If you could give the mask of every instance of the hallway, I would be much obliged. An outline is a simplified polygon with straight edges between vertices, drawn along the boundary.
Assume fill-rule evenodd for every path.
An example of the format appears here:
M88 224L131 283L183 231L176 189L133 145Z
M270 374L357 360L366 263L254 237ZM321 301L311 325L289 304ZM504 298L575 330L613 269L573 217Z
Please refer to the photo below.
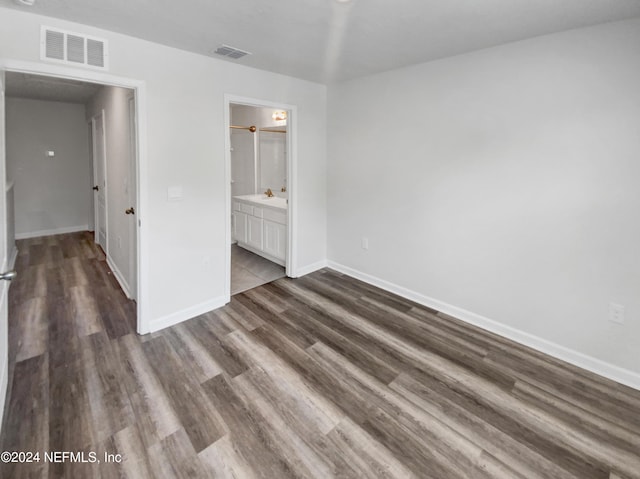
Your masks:
M48 351L55 354L56 365L64 365L76 361L81 338L96 333L105 333L110 340L136 331L136 304L126 298L106 262L104 252L93 242L93 234L87 231L53 236L19 240L17 246L19 251L15 267L18 274L9 291L10 324L10 361L17 362L41 355Z
M92 232L81 232L18 240L18 253L15 268L18 273L9 290L9 382L1 445L3 450L26 451L50 451L83 450L98 437L105 440L107 431L118 421L110 408L121 406L116 392L120 389L114 369L113 359L107 352L112 341L136 332L136 303L127 299L106 263L104 252L94 243ZM13 471L12 465L4 465L0 477L22 477L19 469ZM48 477L62 477L63 463L49 466ZM82 418L91 402L93 433ZM47 477L47 467L40 462L37 477Z

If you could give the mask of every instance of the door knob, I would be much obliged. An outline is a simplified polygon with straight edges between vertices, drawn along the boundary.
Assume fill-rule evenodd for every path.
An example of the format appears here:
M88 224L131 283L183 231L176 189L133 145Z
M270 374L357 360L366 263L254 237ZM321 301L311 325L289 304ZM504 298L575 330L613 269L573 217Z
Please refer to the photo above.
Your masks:
M4 273L0 273L0 280L5 280L10 281L16 277L17 276L17 272L15 271L8 271Z
M135 210L134 207L130 207L125 210L125 212L127 215L131 214L135 214Z
M95 187L94 185L92 189L95 191L99 191L99 187L97 184Z

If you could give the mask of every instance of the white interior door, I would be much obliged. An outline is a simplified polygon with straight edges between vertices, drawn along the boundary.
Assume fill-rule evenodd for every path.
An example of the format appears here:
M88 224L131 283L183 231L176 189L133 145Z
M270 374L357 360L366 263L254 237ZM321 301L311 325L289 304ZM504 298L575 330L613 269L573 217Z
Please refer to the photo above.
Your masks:
M6 234L7 230L6 199L5 153L6 149L5 136L4 71L0 70L0 269L0 273L4 273L8 270L7 239ZM7 295L9 282L0 280L0 394L0 416L4 410L4 406L7 388L8 374L8 306Z
M128 188L129 203L130 207L129 222L129 268L130 276L128 280L131 299L137 299L137 230L138 226L137 211L137 167L137 133L136 120L135 97L133 96L128 100L129 110L129 135L130 147Z
M93 158L94 186L94 210L95 240L107 253L107 227L106 223L107 219L106 192L106 149L104 119L105 114L103 109L101 114L92 118Z

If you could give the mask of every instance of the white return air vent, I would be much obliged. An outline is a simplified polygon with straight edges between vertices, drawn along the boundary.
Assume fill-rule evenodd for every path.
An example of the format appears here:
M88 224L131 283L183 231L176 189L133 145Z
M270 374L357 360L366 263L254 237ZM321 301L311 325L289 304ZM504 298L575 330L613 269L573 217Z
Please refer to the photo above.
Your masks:
M49 27L42 26L41 31L41 59L63 63L71 65L82 66L104 70L108 70L108 45L106 40L81 34L66 31Z

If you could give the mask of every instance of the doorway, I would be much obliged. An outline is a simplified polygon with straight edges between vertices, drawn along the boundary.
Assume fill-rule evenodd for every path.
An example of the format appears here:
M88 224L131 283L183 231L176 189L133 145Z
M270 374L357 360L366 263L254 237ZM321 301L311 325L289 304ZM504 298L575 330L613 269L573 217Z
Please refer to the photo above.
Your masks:
M102 136L102 145L97 144L95 149L91 146L87 160L91 163L91 174L86 185L92 199L100 207L97 215L90 204L92 212L87 222L89 227L96 232L97 243L107 252L111 249L119 248L126 252L123 256L126 266L120 275L114 270L114 276L120 284L124 282L128 284L126 295L137 302L132 304L136 319L135 330L142 335L149 330L145 313L148 309L144 304L139 289L145 278L139 278L141 269L138 264L143 260L142 256L140 223L137 216L140 210L144 209L139 201L140 193L144 186L140 184L138 173L144 156L144 141L138 136L145 131L145 122L137 118L138 112L144 109L145 90L143 82L91 71L73 71L55 66L9 61L4 60L0 65L7 74L19 74L45 77L64 82L69 86L72 82L98 84L103 87L120 88L129 92L124 101L124 119L125 131L134 133L131 141L127 141L117 154L125 157L127 161L126 168L129 173L127 181L118 185L123 192L118 210L122 211L125 223L120 236L113 239L113 245L109 245L109 229L108 224L109 194L106 188L106 167L101 168L92 166L96 160L103 166L108 159L108 150L105 155L104 136L98 133L106 131L109 118L103 113L91 117L88 136L90 144L96 143L93 139ZM101 181L103 187L100 195L90 189L98 185ZM101 169L105 178L97 181L93 174L101 175ZM108 265L113 269L113 263Z
M237 97L226 96L225 101L226 138L227 216L227 278L226 291L229 299L232 295L285 276L293 277L296 244L293 233L295 229L295 187L293 174L296 158L295 143L295 106Z
M6 72L7 127L10 131L7 146L7 176L14 182L15 196L16 239L48 238L56 235L88 231L93 222L95 242L104 252L106 263L127 298L134 299L137 293L133 290L135 270L131 268L136 250L130 247L135 240L131 226L137 205L131 202L130 189L135 192L135 178L130 179L131 166L136 160L130 145L136 143L129 137L136 132L131 126L130 100L133 90L120 87L23 73ZM92 126L91 145L87 145L84 124L89 116ZM91 195L94 200L94 212L89 207Z

